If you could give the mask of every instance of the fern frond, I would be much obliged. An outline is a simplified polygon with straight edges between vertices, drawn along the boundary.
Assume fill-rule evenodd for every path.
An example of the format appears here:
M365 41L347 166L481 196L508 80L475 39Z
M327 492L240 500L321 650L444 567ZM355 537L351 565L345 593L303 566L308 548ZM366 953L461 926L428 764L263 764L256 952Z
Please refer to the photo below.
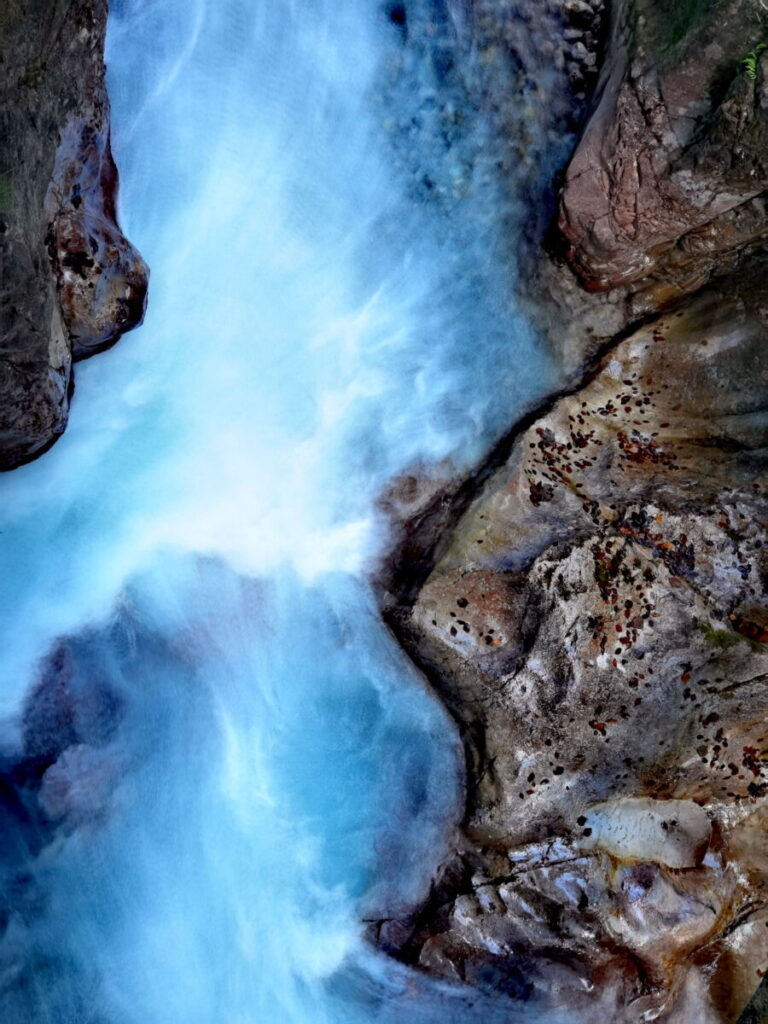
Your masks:
M766 44L759 44L756 48L749 53L742 59L741 64L748 78L754 81L757 76L757 65L760 53L766 49Z

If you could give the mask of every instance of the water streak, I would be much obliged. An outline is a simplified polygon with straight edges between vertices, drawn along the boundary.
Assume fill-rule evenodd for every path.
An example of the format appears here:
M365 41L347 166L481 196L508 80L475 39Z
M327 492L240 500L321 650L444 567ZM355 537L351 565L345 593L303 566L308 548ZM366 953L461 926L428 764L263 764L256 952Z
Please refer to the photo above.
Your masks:
M4 930L0 944L0 999L4 1020L88 1024L318 1024L324 1022L534 1019L536 1013L444 987L386 961L362 945L360 919L413 899L430 874L461 800L458 743L445 716L381 625L366 574L387 538L376 500L393 476L417 462L469 467L526 404L552 387L555 370L514 308L509 226L514 204L501 216L507 185L487 172L488 124L462 110L462 21L428 0L408 5L409 27L429 25L433 44L413 46L398 17L375 0L123 0L112 7L108 56L124 226L153 268L147 324L109 353L80 367L70 431L44 459L2 479L0 606L7 627L0 653L4 777L15 794L2 809L7 830L19 836L0 860ZM440 118L451 108L455 135L440 137Z

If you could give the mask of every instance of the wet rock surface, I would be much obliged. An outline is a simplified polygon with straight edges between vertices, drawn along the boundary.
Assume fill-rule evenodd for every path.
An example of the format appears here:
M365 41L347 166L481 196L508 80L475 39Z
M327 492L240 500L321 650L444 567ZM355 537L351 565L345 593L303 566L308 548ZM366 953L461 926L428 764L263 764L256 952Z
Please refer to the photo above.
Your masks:
M765 191L768 186L768 88L768 59L761 48L765 12L750 0L680 4L680 10L668 11L652 0L614 4L610 55L602 71L598 102L565 175L559 223L568 245L568 256L591 290L627 287L631 294L630 310L637 316L703 286L714 272L733 265L766 236Z
M555 172L568 160L591 104L606 43L609 22L606 0L413 0L408 4L391 3L386 6L398 42L384 68L378 88L382 126L391 139L394 166L401 174L407 193L428 207L442 210L449 244L460 251L482 238L490 261L505 270L507 287L513 291L521 263L538 250L556 208ZM455 211L463 204L475 207L475 239L451 237ZM539 273L537 265L528 268L529 276ZM457 275L454 287L462 287L461 276Z
M461 343L468 347L510 344L509 296L517 291L516 299L539 324L543 347L549 345L568 375L580 370L597 337L609 337L626 324L625 312L611 304L597 327L594 296L581 292L569 269L539 258L548 225L556 211L555 171L569 158L592 101L606 42L608 10L605 0L415 0L407 4L389 3L386 8L400 43L386 64L380 85L382 126L391 138L393 160L409 194L445 216L436 230L450 253L451 290L472 293L478 282L476 261L462 262L461 252L483 246L482 260L502 271L493 283L497 308L481 306L484 315L475 332L466 329ZM443 541L459 507L469 500L476 481L463 481L447 460L437 466L420 463L409 468L382 497L381 506L394 537L391 550L379 572L389 590L412 593L423 581L415 566L422 563L425 549ZM456 235L454 224L463 222L462 203L473 206L471 235ZM581 301L589 305L588 332L572 313ZM572 337L563 338L563 323L573 321ZM546 319L558 322L557 330L547 331Z
M104 0L20 1L4 5L0 14L0 348L0 468L8 469L36 457L55 441L65 427L72 388L72 362L108 346L143 318L148 274L145 263L120 231L116 215L117 175L109 144L109 105L105 87L103 53L107 9Z
M585 1008L595 999L612 1020L735 1021L768 966L768 865L764 856L768 784L768 730L765 713L768 672L768 597L766 593L768 374L765 267L749 277L703 294L677 312L637 329L607 354L583 387L564 397L518 436L505 464L492 474L450 534L449 542L412 606L407 603L390 611L396 629L456 718L467 749L468 805L454 863L446 866L425 907L379 939L399 956L448 978L508 989L513 998L572 999Z
M575 151L558 176L561 185L557 212L544 248L531 248L524 256L524 278L518 299L538 326L572 380L578 380L591 360L622 331L747 265L764 248L766 239L766 50L767 12L753 0L690 1L665 8L654 0L616 1L603 13L605 40L600 74Z
M387 952L434 974L522 1000L571 1006L577 1018L697 1024L760 1019L760 992L745 1009L768 967L767 787L768 575L768 308L765 207L766 113L762 14L748 3L686 4L671 12L645 0L612 6L609 46L587 125L564 175L557 228L524 267L521 290L575 383L518 427L460 487L443 482L430 502L417 479L397 506L403 537L399 565L385 573L384 615L456 719L466 750L467 804L451 860L442 865L422 906L374 926L371 935Z

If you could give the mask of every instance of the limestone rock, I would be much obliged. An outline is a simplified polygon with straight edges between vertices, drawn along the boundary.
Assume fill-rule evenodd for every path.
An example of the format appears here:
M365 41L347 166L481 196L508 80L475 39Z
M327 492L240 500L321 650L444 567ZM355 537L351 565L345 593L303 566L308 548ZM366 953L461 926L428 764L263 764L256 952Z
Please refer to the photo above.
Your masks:
M448 887L442 882L399 937L399 955L435 973L509 991L516 998L552 999L616 1021L663 1020L680 1024L735 1021L768 966L768 866L764 853L768 811L768 731L765 708L768 673L768 336L764 269L757 269L632 332L604 357L581 388L561 398L517 437L506 462L490 475L453 529L417 599L392 614L393 624L458 721L467 751L468 812Z
M766 238L765 192L768 184L768 59L757 50L754 72L749 74L741 61L763 33L758 6L749 0L682 5L679 13L649 0L615 5L609 58L602 71L598 103L567 170L561 201L560 223L574 267L592 290L626 287L632 294L631 313L638 317L698 288Z
M710 844L711 836L711 824L704 810L692 800L661 800L631 797L596 803L585 811L585 826L577 845L583 850L602 850L617 860L654 863L676 869L693 868L699 866Z

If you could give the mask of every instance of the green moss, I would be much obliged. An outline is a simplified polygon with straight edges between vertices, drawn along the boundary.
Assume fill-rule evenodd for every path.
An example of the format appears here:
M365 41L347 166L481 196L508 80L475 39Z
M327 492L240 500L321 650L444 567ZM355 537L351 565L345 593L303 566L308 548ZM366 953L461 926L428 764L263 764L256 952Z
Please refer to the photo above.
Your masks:
M748 78L754 81L757 76L757 65L759 60L759 56L762 51L766 49L766 43L760 43L741 60L740 64Z
M706 641L711 646L720 649L728 649L736 645L741 641L741 637L736 634L732 631L727 629L717 629L709 624L700 621L696 623L696 628L703 633Z

